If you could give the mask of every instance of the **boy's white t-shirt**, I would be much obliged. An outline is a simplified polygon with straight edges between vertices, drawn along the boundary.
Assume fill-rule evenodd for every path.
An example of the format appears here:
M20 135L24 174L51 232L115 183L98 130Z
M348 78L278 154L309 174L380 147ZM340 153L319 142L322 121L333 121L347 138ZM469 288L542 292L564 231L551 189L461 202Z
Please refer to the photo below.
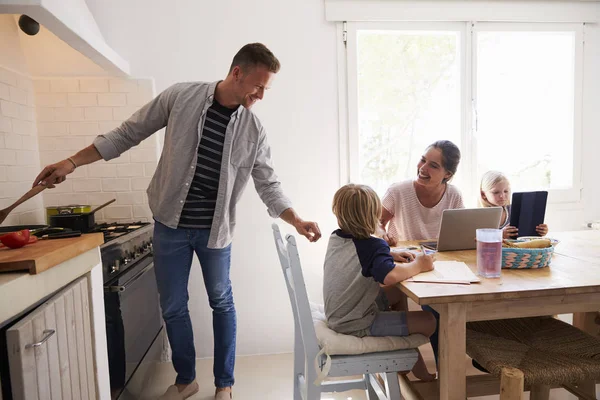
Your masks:
M382 201L383 206L393 217L390 221L387 231L389 235L400 241L437 239L439 232L443 209L451 209L464 208L462 196L459 190L454 186L450 184L446 184L446 190L442 198L438 204L431 208L423 206L418 199L414 186L413 180L407 180L392 185L387 191Z

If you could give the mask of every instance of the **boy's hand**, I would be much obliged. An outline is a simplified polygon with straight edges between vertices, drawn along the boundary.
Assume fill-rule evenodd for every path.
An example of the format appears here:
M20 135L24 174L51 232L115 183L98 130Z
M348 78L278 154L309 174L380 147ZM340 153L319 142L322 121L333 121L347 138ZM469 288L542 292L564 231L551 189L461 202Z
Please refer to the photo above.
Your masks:
M415 262L419 268L420 272L426 272L430 271L434 269L434 267L433 263L435 259L434 255L430 255L420 254L415 257Z
M537 226L536 227L536 232L541 236L545 236L548 232L548 226L545 224L541 224Z
M507 227L503 228L503 238L506 239L515 239L518 235L518 228L517 228L513 226L505 226Z
M407 263L413 261L415 258L414 254L409 252L401 251L393 251L393 250L390 252L394 260L395 261L401 263Z

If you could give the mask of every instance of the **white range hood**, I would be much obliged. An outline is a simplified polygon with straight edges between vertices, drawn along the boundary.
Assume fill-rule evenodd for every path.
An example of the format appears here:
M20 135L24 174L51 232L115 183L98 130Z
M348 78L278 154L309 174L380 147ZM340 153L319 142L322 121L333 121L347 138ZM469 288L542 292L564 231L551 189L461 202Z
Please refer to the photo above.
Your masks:
M118 76L128 76L130 72L129 63L113 50L105 41L95 21L84 0L0 0L0 14L25 14L32 18L42 25L67 44L91 60L110 74Z

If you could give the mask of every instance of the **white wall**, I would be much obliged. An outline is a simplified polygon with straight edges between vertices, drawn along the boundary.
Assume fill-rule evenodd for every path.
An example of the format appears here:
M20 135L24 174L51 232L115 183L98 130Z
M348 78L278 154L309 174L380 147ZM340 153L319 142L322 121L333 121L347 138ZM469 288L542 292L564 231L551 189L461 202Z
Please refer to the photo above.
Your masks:
M12 15L0 15L0 209L7 207L13 203L30 189L34 178L40 172L40 167L34 107L34 96L32 80L29 75L25 58L19 44L18 29L15 19ZM42 196L37 196L17 207L8 217L2 225L35 224L44 223Z
M154 77L158 92L176 81L195 80L214 80L224 78L234 52L247 42L260 41L269 46L282 62L282 69L264 100L255 109L268 130L276 167L287 193L293 200L301 216L319 221L325 238L315 245L300 239L300 249L310 297L321 301L322 263L328 235L337 226L329 208L334 192L339 187L336 25L325 21L323 0L307 0L297 2L272 0L204 2L185 0L167 3L156 0L86 0L108 44L130 61L132 75ZM233 248L232 280L238 312L238 354L291 352L293 327L289 304L270 232L271 220L251 187L243 197L238 207L239 221ZM595 175L595 153L600 144L598 107L600 96L600 85L596 75L600 69L600 37L598 26L588 27L586 39L586 77L584 129L584 201L579 205L549 207L548 222L555 229L580 229L585 221L600 218L600 192ZM190 282L190 304L199 358L212 355L211 315L197 263Z
M335 227L330 208L333 195L338 186L338 168L337 79L335 25L324 21L323 0L304 0L300 2L269 0L242 2L231 0L212 2L185 0L171 2L140 0L88 0L88 4L108 44L130 62L132 76L154 77L158 92L177 81L196 80L210 81L224 78L234 53L246 43L258 41L267 45L281 61L282 68L265 98L255 109L267 129L276 167L285 191L302 217L318 221L325 237L315 245L300 239L300 249L310 294L317 300L321 299L322 263L328 235ZM238 354L289 352L292 348L293 321L283 278L277 259L270 226L272 220L250 184L239 205L237 231L233 246L232 281L238 313ZM190 284L190 303L198 357L212 356L212 330L211 315L197 262L193 268Z

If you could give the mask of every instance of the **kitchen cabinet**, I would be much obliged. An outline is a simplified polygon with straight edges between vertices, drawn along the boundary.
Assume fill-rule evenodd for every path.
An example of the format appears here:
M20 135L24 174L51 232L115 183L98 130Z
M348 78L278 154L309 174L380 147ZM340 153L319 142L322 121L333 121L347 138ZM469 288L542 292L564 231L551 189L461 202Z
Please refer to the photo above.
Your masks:
M97 399L97 389L90 307L91 302L88 277L84 276L70 284L13 326L7 330L7 339L13 396L15 400L71 399L76 400Z

